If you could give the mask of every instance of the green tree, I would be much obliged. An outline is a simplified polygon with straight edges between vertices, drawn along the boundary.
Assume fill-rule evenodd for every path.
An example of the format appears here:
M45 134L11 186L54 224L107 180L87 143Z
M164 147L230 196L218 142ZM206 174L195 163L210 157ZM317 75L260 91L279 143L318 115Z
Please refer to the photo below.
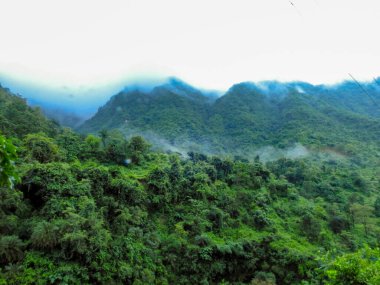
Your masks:
M300 229L306 236L310 241L316 241L318 240L321 229L321 225L319 220L313 215L309 213L306 213L301 219Z
M63 151L67 161L72 161L78 157L81 152L82 154L83 148L83 146L82 141L79 135L75 133L70 129L68 128L64 128L58 136L57 135L56 141L58 145Z
M105 160L108 162L124 165L127 154L127 142L125 138L124 134L117 130L113 130L112 132L108 133L108 142L106 147L104 150Z
M378 248L372 249L367 247L367 248L361 250L353 253L344 254L334 259L329 254L322 259L323 263L322 276L325 280L324 284L330 285L353 284L357 285L366 284L371 285L380 284L380 251Z
M377 216L375 217L380 217L380 197L379 197L375 200L374 207L374 214Z
M16 262L23 258L23 250L24 244L19 238L19 237L13 235L11 236L4 236L0 237L0 263L5 264L12 262Z
M101 140L100 138L90 134L85 138L84 145L84 152L81 154L80 155L81 158L99 158L100 154L100 146Z
M103 129L99 131L99 135L102 141L103 146L105 149L107 140L109 137L109 133L107 129Z
M50 250L54 248L58 243L59 233L59 227L53 223L45 221L42 221L37 224L34 228L30 239L33 246L34 247L38 249L46 249Z
M15 169L14 163L17 158L16 152L16 148L8 138L7 140L4 136L0 135L0 187L5 186L13 188L14 182L19 179Z
M143 139L144 138L140 136L136 136L131 138L128 144L127 148L127 152L132 162L133 163L138 165L142 162L146 155L150 147L150 144Z
M370 227L371 227L370 218L373 212L373 208L370 206L366 205L362 205L358 203L353 203L349 209L349 212L351 216L352 222L354 226L358 223L363 224L364 230L366 235L368 235Z
M36 160L41 163L46 163L58 160L60 156L58 147L51 138L47 137L44 133L39 133L35 134L28 134L24 140L24 144L28 151L28 156L32 159Z
M333 232L337 234L341 233L344 229L345 230L349 229L349 222L345 217L341 216L333 216L330 221L329 224L330 227Z

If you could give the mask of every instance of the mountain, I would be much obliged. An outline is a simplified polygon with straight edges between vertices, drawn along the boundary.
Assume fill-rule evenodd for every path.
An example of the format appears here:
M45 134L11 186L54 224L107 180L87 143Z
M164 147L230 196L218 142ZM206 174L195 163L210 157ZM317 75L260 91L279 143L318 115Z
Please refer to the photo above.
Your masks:
M76 128L80 126L88 117L89 116L83 116L75 112L67 111L62 109L58 107L48 107L44 106L46 107L41 108L41 110L46 117L51 119L55 121L60 124L60 125L65 127ZM32 106L38 105L39 104L34 104Z
M190 139L201 140L203 136L207 133L207 128L204 123L207 118L210 105L212 98L208 97L201 92L178 80L171 80L167 83L156 87L149 92L145 92L137 88L127 88L118 94L112 97L106 105L100 108L94 117L84 123L79 129L83 132L96 132L101 129L122 128L131 128L143 131L153 130L172 142L179 138L183 140Z
M25 80L19 80L0 73L0 81L3 86L7 86L14 94L21 94L27 99L28 105L40 107L42 111L47 117L56 121L65 126L75 128L85 120L91 117L102 104L105 104L111 95L119 91L125 84L121 82L112 82L108 84L98 84L95 86L64 86L66 85L59 86L51 85L47 82L41 83Z
M110 99L94 116L79 127L78 131L95 133L102 129L120 129L127 133L152 133L174 145L181 146L192 143L201 147L206 145L209 152L220 153L226 152L246 155L256 149L264 146L273 145L283 148L298 143L314 148L335 147L348 152L360 149L364 141L375 146L380 138L380 93L380 89L376 84L364 83L360 86L354 82L344 82L335 86L319 85L315 86L304 82L283 83L271 81L257 83L245 82L234 85L222 96L218 98L208 96L207 94L176 79L154 88L148 92L128 87Z
M57 124L53 121L46 118L38 107L29 107L26 99L12 93L11 93L9 89L0 86L0 132L8 136L22 137L29 133L44 132L52 136L57 130Z
M272 82L258 84L242 83L234 85L224 96L217 98L177 80L173 80L149 90L129 87L113 97L88 124L94 133L98 128L119 128L126 132L156 132L157 136L168 138L172 144L195 140L202 146L207 143L222 151L244 155L235 158L190 152L187 156L151 150L149 143L139 135L128 139L119 131L102 131L100 136L78 134L45 118L38 108L29 107L26 100L4 88L0 88L0 127L5 134L0 135L0 284L165 284L265 284L269 285L308 284L379 284L380 276L380 181L379 120L375 109L352 92L350 97L357 105L348 104L338 97L320 96L317 87L296 83L286 85ZM249 149L269 144L282 149L291 157L265 161L260 157L248 162ZM314 152L306 157L297 158L297 152ZM296 141L297 147L288 149Z

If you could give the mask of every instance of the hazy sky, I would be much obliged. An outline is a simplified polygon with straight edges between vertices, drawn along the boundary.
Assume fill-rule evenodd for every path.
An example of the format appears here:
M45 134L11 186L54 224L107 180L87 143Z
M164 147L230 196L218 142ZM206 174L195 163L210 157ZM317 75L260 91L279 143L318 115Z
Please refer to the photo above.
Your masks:
M74 88L104 84L126 78L145 76L176 76L197 86L214 89L226 89L236 82L275 79L286 81L291 80L302 80L314 83L330 83L349 78L347 74L352 73L359 79L369 79L380 74L380 0L291 0L294 6L287 0L127 0L120 1L112 0L97 1L93 0L24 0L0 0L0 73L14 78L46 84L50 86Z

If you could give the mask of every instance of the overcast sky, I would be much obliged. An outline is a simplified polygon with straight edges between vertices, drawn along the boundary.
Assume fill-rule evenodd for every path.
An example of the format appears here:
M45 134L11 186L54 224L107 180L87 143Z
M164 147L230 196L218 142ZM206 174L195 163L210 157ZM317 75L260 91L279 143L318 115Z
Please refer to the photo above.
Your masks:
M226 89L236 82L276 79L284 81L301 80L316 83L332 83L348 78L348 72L360 79L369 79L380 75L380 0L274 0L106 0L102 1L90 0L24 0L0 0L0 74L27 81L32 81L55 87L77 88L81 86L94 87L127 78L166 76L176 76L196 86L213 89Z

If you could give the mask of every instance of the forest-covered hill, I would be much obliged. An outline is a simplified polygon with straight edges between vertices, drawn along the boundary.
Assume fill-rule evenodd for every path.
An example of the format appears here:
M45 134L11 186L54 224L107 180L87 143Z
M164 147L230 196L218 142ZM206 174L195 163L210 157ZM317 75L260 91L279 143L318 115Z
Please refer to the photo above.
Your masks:
M374 83L358 85L354 82L347 82L332 86L315 86L301 82L285 83L273 82L235 84L228 92L219 98L211 97L178 80L173 80L166 84L158 86L149 92L133 89L127 89L112 97L106 105L100 108L96 114L79 128L82 133L96 132L102 129L119 129L128 134L147 134L165 140L171 145L193 149L212 154L233 153L253 158L260 147L271 146L283 148L299 143L313 149L330 147L345 153L356 152L363 148L362 141L375 147L380 137L380 87ZM360 88L365 88L367 94Z
M369 111L370 104L364 103L355 110L347 103L333 103L332 99L296 92L274 97L251 84L237 84L224 96L216 100L182 84L179 86L162 86L147 94L140 91L128 91L115 96L82 128L94 133L83 135L59 126L44 118L38 110L28 107L24 100L2 88L0 95L0 175L0 284L302 284L380 284L380 170L377 110ZM149 143L138 135L127 139L122 131L110 129L125 125L144 130L151 128L167 139L196 139L199 145L204 141L218 144L220 149L233 151L234 147L243 149L265 145L285 147L295 142L305 144L311 155L296 159L283 158L264 163L258 156L248 162L247 157L225 154L216 156L190 151L186 157L173 153L152 151Z
M12 93L9 89L5 88L0 85L0 131L4 134L9 136L22 137L29 133L40 132L44 132L50 135L54 135L56 133L58 125L44 116L39 108L33 108L27 105L26 99Z

